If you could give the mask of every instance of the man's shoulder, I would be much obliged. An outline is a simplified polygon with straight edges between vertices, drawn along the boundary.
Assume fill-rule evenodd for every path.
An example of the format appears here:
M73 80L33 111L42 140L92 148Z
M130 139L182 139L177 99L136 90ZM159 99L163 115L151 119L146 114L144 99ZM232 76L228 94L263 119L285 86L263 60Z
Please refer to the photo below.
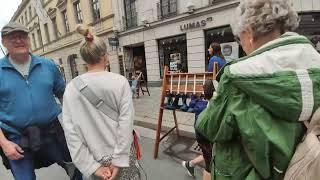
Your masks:
M3 56L5 57L0 58L0 65L4 64L6 60L8 60L7 56Z
M54 61L54 60L44 57L38 56L39 55L34 55L32 54L31 56L33 60L35 60L43 64L50 66L54 66L56 65Z

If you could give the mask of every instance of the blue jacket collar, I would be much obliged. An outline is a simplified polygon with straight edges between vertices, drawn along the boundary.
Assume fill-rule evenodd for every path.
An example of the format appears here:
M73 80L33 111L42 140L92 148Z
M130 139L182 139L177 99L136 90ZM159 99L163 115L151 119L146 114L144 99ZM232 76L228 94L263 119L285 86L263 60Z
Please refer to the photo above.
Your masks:
M9 55L6 55L2 60L0 63L0 67L3 68L14 68L14 66L10 63L9 59ZM37 65L42 63L42 62L38 57L33 55L33 54L30 53L31 59L32 63L31 61L30 69L31 69Z

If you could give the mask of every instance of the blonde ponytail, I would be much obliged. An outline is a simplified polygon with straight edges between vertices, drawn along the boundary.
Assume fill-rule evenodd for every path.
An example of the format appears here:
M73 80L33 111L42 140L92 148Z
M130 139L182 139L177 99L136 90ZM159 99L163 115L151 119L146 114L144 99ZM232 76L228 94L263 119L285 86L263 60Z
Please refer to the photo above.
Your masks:
M101 58L101 57L105 55L107 51L107 47L104 41L100 38L94 35L93 34L93 28L87 25L82 24L80 24L76 26L76 31L83 36L84 36L84 40L82 42L80 48L80 53L84 61L89 64L96 64L100 62Z

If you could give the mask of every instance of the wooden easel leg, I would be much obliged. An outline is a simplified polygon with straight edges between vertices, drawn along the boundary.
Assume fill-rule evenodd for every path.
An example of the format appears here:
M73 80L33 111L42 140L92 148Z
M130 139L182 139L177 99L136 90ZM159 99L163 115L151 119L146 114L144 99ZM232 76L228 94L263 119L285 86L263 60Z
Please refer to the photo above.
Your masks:
M146 84L146 89L149 96L150 96L150 92L149 91L147 81Z
M158 119L158 122L156 134L156 139L154 153L154 159L157 159L158 155L159 148L160 142L161 128L162 126L163 112L164 111L162 107L160 110L160 111Z
M173 113L174 119L176 130L178 136L180 136L179 127L178 129L178 124L177 119L176 112L174 109Z

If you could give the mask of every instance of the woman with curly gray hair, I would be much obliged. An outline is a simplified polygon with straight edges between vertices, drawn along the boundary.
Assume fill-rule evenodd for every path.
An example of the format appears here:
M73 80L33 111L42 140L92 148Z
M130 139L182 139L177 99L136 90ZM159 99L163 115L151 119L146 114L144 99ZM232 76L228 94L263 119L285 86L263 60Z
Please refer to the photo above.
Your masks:
M218 180L236 179L243 180L250 180L265 179L278 180L283 179L289 163L294 153L298 142L302 139L305 129L303 122L309 120L314 113L320 106L320 56L307 38L292 32L299 24L298 16L291 6L288 0L242 0L237 10L236 18L231 28L248 56L227 64L220 73L217 98L212 99L209 106L200 116L195 128L210 141L216 144L215 155L211 172L213 179Z

